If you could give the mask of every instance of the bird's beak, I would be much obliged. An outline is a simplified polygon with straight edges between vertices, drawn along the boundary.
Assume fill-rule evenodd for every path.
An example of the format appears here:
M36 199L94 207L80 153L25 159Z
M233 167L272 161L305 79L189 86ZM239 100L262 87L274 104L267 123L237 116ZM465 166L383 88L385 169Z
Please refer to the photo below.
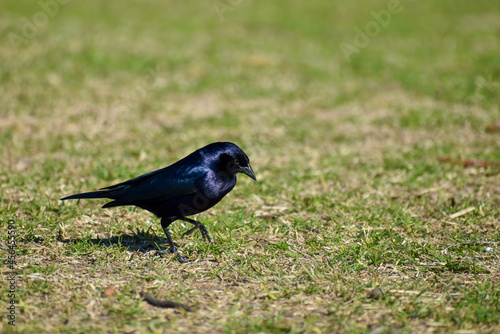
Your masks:
M252 169L250 165L246 166L248 167L240 167L242 168L238 171L245 174L256 181L256 177L253 170Z

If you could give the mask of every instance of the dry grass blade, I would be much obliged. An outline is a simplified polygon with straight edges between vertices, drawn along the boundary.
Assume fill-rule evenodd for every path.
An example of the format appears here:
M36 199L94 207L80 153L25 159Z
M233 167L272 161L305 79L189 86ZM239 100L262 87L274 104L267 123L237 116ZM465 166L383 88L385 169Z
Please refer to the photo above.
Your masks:
M473 207L469 207L469 208L464 209L457 212L448 216L449 219L454 219L464 215L475 210L477 208Z

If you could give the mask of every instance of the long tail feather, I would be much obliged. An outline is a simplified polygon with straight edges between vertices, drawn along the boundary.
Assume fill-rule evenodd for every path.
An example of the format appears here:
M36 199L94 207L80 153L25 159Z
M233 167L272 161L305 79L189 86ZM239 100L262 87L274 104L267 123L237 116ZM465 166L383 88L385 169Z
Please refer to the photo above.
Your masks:
M112 192L113 191L105 190L101 190L97 191L89 192L84 193L76 194L62 198L60 199L62 200L77 199L82 199L103 198L111 198L110 196Z

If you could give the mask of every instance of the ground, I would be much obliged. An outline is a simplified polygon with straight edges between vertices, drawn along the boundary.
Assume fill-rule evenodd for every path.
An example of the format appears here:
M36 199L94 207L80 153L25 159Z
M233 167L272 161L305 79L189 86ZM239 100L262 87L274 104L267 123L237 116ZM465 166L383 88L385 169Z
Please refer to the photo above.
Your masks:
M167 1L55 1L26 3L10 0L1 2L0 93L0 216L2 220L2 317L0 332L75 333L338 333L495 333L500 331L500 132L485 130L500 120L500 5L489 1L364 1L360 3L332 3L325 1L210 1L190 3ZM199 232L180 238L190 226L180 221L172 225L172 236L182 254L195 262L181 265L174 256L156 254L165 244L159 221L148 212L132 207L101 209L104 200L59 201L65 195L98 189L171 164L194 150L214 141L233 141L247 152L258 179L257 183L241 174L236 187L218 206L196 217L206 225L215 243L205 244ZM154 308L138 296L143 291L157 297L191 305L193 311ZM15 327L7 317L12 300L15 304Z

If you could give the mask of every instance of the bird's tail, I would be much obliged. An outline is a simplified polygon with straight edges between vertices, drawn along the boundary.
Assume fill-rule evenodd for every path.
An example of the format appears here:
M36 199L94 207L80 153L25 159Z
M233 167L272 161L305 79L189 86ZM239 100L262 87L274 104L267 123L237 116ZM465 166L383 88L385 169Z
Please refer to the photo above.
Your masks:
M82 199L103 198L112 198L112 192L114 191L108 190L101 190L97 191L89 192L84 193L76 194L62 198L60 199L62 200L77 199Z

